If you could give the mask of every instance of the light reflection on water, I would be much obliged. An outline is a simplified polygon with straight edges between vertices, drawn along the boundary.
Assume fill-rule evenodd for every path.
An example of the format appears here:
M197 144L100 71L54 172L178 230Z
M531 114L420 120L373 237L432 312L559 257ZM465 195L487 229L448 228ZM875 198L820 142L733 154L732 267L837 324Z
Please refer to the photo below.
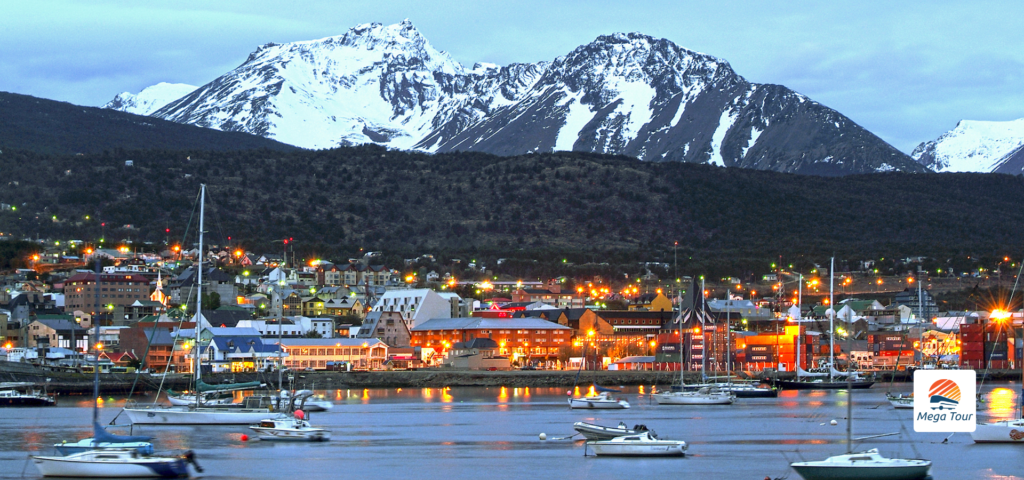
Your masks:
M337 404L330 412L313 414L312 422L332 429L333 441L320 444L297 445L241 440L241 434L252 434L245 426L163 427L136 427L134 434L154 435L160 451L195 449L210 479L306 477L322 479L326 472L341 472L352 478L392 478L408 475L413 464L417 480L441 479L518 478L517 473L542 471L551 476L571 478L618 479L637 476L677 477L683 468L689 478L796 478L787 463L797 458L818 459L844 451L846 402L852 398L854 411L854 437L904 430L902 436L871 439L856 448L879 448L882 454L929 458L935 463L933 473L937 479L976 479L1017 478L1024 469L1018 446L974 445L967 434L956 434L944 445L945 434L915 433L908 412L892 410L885 398L885 388L858 391L851 397L840 391L783 391L777 399L740 399L730 407L659 406L650 401L655 388L625 387L621 396L633 404L629 410L601 411L571 410L565 405L566 387L414 388L317 390ZM88 437L92 403L87 397L62 397L58 406L47 409L0 409L0 428L14 434L0 435L0 479L20 478L27 451L50 453L52 443ZM582 457L582 442L567 440L538 441L538 433L545 432L549 439L571 436L574 421L588 421L601 424L646 424L665 438L686 440L691 446L688 458L669 460L617 459ZM1019 389L1006 383L985 385L983 393L989 401L978 406L982 418L1013 415ZM124 399L105 399L100 422L109 422ZM909 391L909 384L893 390ZM123 427L115 433L130 433Z

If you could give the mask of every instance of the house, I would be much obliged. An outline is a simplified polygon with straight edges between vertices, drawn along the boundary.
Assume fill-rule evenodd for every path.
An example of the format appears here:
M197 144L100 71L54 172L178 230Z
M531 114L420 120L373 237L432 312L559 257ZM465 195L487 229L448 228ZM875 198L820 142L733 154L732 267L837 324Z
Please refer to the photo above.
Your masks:
M399 312L387 312L375 311L368 314L364 320L356 335L356 338L375 338L381 340L390 347L407 347L411 345L411 333L406 323Z
M395 289L385 292L374 306L371 311L391 312L399 312L411 329L418 324L433 318L455 318L460 310L460 299L457 295L451 296L446 299L436 292L428 289Z
M278 364L282 356L282 351L277 342L263 340L254 328L211 328L205 329L199 334L203 344L201 363L211 365L211 372L253 372L259 370L264 370L271 364Z
M357 316L361 317L365 314L363 306L360 300L354 297L346 297L342 298L332 298L323 303L323 308L324 314L336 316Z
M318 267L316 273L317 284L333 286L346 285L362 285L383 286L388 284L391 279L391 271L383 265L367 265L361 262L338 265L324 262Z
M203 294L218 293L221 305L233 305L237 304L238 291L234 281L234 277L217 268L204 266L202 274L203 286ZM198 271L196 266L191 266L176 278L170 285L170 295L173 303L182 304L188 301L195 301L198 277Z
M327 370L329 366L345 364L351 365L355 369L380 369L388 359L388 346L382 341L375 339L341 338L326 339L285 339L280 342L285 353L285 367L297 370L304 369Z
M632 304L628 306L628 310L659 311L673 311L673 305L671 300L669 299L659 290L657 293L647 293L639 295Z
M540 302L560 308L581 308L585 306L585 298L573 292L562 292L560 283L553 280L548 282L547 288L519 288L512 293L512 302Z
M154 373L171 372L191 372L194 361L190 353L193 342L195 322L182 322L165 315L144 318L119 333L120 351L130 353L142 361L142 367ZM182 331L189 332L186 336Z
M27 328L27 343L29 348L55 347L71 349L77 351L87 351L90 347L90 341L91 335L88 329L82 327L69 315L67 319L44 319L32 321Z
M167 309L165 305L159 301L147 300L134 300L136 301L125 307L125 320L129 323L135 322L142 318L149 316L158 315L165 313Z

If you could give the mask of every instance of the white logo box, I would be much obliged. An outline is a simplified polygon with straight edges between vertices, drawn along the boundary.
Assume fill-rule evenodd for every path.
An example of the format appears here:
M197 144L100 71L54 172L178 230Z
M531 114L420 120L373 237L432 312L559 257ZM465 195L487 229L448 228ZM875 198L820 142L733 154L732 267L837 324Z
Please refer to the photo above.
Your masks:
M976 378L974 370L916 370L914 374L913 382L914 402L914 429L918 432L974 432L977 426L976 397Z

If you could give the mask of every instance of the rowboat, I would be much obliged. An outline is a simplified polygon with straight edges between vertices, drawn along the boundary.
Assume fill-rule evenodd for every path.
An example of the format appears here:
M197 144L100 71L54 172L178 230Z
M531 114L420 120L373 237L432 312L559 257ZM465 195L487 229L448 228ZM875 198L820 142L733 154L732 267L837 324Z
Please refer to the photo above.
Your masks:
M645 425L636 425L631 428L620 422L617 427L610 427L602 426L585 422L576 422L572 425L576 431L581 434L588 440L610 440L617 437L635 435L649 431ZM655 436L652 431L652 436Z

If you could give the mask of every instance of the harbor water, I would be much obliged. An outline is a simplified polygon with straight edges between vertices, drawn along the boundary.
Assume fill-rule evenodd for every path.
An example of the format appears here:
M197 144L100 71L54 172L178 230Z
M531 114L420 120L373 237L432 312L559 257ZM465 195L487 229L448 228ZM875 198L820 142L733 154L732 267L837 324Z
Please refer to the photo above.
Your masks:
M536 478L611 479L648 478L733 479L800 478L787 467L791 461L820 459L846 451L846 403L849 397L846 391L783 391L778 398L740 399L732 406L658 406L650 400L651 387L630 386L617 395L632 403L629 410L569 410L565 388L470 388L331 390L319 391L336 404L330 412L312 414L312 423L332 430L330 443L288 444L240 439L253 433L246 426L136 427L133 433L153 436L157 452L193 449L205 473L196 476L209 479L346 478L403 478L457 480ZM1024 445L975 445L968 434L915 433L910 410L894 410L885 399L886 384L853 393L853 437L899 432L896 436L869 439L854 445L855 450L878 448L882 455L931 459L934 479L1024 479ZM29 454L53 454L52 444L91 436L92 401L87 397L60 397L57 407L1 409L0 418L0 479L39 477L28 458ZM686 458L612 458L585 456L582 438L559 439L573 434L572 422L585 421L606 425L645 424L663 438L686 440L690 445ZM989 383L982 388L984 401L978 408L981 421L1014 417L1021 384ZM121 398L105 398L99 420L108 424L125 403ZM911 384L896 384L892 391L910 393ZM127 427L111 431L127 434ZM117 423L128 421L122 414Z

